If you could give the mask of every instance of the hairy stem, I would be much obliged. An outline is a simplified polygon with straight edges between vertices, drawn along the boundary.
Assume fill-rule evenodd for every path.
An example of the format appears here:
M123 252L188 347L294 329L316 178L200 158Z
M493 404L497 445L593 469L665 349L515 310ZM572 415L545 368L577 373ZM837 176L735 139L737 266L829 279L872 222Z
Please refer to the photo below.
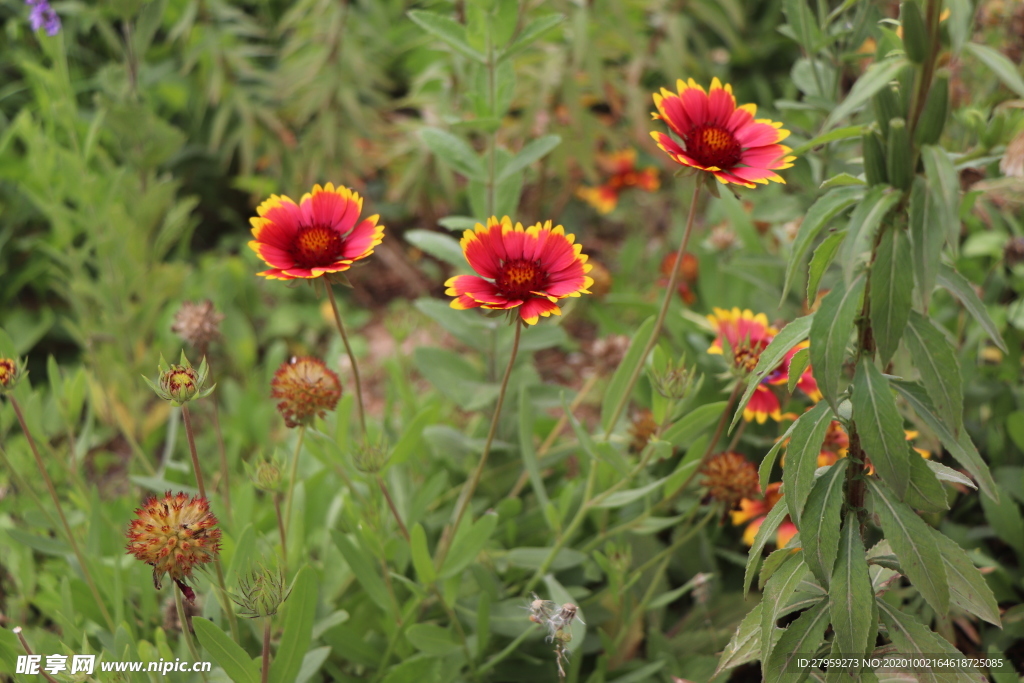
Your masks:
M262 650L261 683L268 683L270 670L271 630L271 618L267 615L264 619Z

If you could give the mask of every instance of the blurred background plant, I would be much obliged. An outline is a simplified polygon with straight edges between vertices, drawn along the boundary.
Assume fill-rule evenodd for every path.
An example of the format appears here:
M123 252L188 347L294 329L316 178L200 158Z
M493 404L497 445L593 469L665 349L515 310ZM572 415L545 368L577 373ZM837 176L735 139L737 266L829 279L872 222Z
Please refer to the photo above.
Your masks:
M694 468L715 442L757 464L782 433L777 422L745 424L718 440L731 381L707 349L714 335L703 315L718 307L764 311L777 327L816 308L820 290L842 287L841 263L824 272L808 299L786 262L814 247L797 236L818 194L862 174L861 132L871 112L843 105L870 64L900 48L898 3L781 0L408 2L153 0L56 1L61 30L32 29L33 5L0 0L0 318L2 357L28 357L28 378L14 391L86 554L84 572L34 474L36 464L9 402L0 399L0 664L9 672L22 648L9 628L21 624L35 653L102 653L106 659L188 658L174 606L153 590L150 572L122 552L130 513L150 493L197 492L178 413L144 387L160 356L206 355L216 391L191 412L212 492L230 469L230 510L211 495L223 535L221 559L229 588L276 554L286 533L290 596L274 619L243 621L239 641L226 637L227 621L207 575L200 578L193 622L200 646L234 681L257 678L263 636L271 632L274 680L555 680L553 648L528 620L531 589L557 604L579 605L563 665L569 680L760 680L756 662L716 672L720 655L757 596L744 598L745 527L733 524ZM966 653L1001 653L1020 667L1024 658L1024 391L1020 382L1024 331L1024 80L1024 4L1000 0L950 0L942 34L949 43L950 116L941 143L951 153L961 191L950 262L970 283L991 322L987 330L948 293L936 291L930 309L957 353L964 391L964 424L1004 493L998 501L962 491L947 512L924 517L966 550L998 601L1002 630L959 612L931 626ZM550 218L575 233L594 265L595 292L524 335L489 468L444 564L436 568L429 557L479 451L513 335L496 319L451 310L442 298L445 276L467 270L456 235L493 212L529 224ZM353 287L340 300L366 380L371 430L389 452L368 470L353 446L351 373L328 306L305 287L269 286L252 275L260 266L245 246L255 205L273 192L296 196L327 180L357 189L388 230L370 263L347 272ZM799 158L782 185L722 194L702 205L688 259L672 263L691 187L649 138L652 93L680 78L731 82L738 100L785 124ZM315 422L299 445L269 400L272 373L285 359L322 356L346 387L337 412ZM624 421L605 426L622 367L646 361L626 349L656 308L672 267L682 268L679 296ZM283 466L260 493L242 473L264 462L288 463L297 444L302 449L289 529L278 529ZM182 304L211 300L221 334L199 343L173 330ZM624 181L628 169L608 161L633 155L636 173L657 168L659 183ZM411 539L401 537L375 478L384 478ZM741 497L766 514L779 499L768 490ZM918 441L949 465L935 434L924 425ZM688 393L659 393L685 365ZM85 577L92 573L106 604L100 609ZM592 206L585 187L616 199ZM894 588L917 608L912 588Z

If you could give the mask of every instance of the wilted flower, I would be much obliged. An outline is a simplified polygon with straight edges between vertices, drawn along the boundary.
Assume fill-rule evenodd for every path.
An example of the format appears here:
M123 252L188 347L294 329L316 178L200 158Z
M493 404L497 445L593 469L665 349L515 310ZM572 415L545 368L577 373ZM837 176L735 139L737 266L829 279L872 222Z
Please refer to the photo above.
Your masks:
M717 454L708 459L701 472L704 476L702 486L708 488L711 497L722 502L730 509L739 504L742 499L755 495L759 490L757 468L741 454L729 451Z
M179 364L171 364L166 367L166 360L161 356L158 368L160 374L156 383L144 376L144 380L157 394L162 399L168 401L174 406L180 406L187 402L208 396L214 390L215 385L204 388L208 374L208 366L204 357L198 370L193 367L182 350Z
M12 358L0 358L0 395L12 391L26 374L24 359Z
M215 310L213 302L208 299L202 302L184 301L176 313L171 329L178 336L193 346L202 349L220 336L220 324L225 316Z
M547 640L555 644L556 661L559 671L560 677L564 679L565 675L563 663L567 662L568 654L565 647L573 638L571 627L573 621L577 620L584 623L575 604L568 603L558 606L556 602L540 599L536 594L532 594L533 599L528 606L530 621L546 627L548 633Z
M650 133L660 148L679 164L713 174L722 184L734 183L751 188L769 181L785 182L774 170L790 168L795 157L787 155L792 149L779 144L790 132L781 129L782 124L765 119L754 119L757 105L749 104L737 107L730 84L723 85L714 77L709 93L692 79L677 81L678 95L664 88L653 96L658 111L651 114L653 118L665 121L685 146L681 146L671 136L658 132Z
M749 546L753 545L758 529L774 506L779 503L782 497L780 481L768 486L763 496L759 498L747 497L740 501L739 509L731 512L732 523L737 526L747 523L743 536L744 543ZM787 515L780 524L776 533L776 544L779 549L785 547L797 532L797 528Z
M743 243L738 239L734 230L725 224L720 224L713 227L710 234L707 239L707 245L714 251L722 252L730 250L736 247L742 247Z
M283 363L275 373L272 383L272 398L280 400L277 407L289 428L310 424L315 417L324 417L327 411L335 408L341 396L341 385L338 376L319 359L310 357L293 358Z
M359 194L344 187L328 183L324 186L314 185L311 193L303 194L298 205L286 196L273 195L256 209L259 216L250 219L254 240L248 244L271 268L258 274L269 279L309 279L348 270L354 261L368 257L383 239L384 227L377 225L378 214L358 222L363 202Z
M253 571L249 577L239 579L239 588L241 595L237 597L232 596L232 600L240 607L239 615L245 617L253 619L272 616L277 613L278 609L288 597L290 590L286 585L286 578L282 569L273 571L261 566L260 571Z
M29 22L33 31L37 31L42 27L49 36L54 36L61 30L61 22L59 16L52 8L47 0L25 0L26 4L32 8L30 13Z
M597 162L602 171L609 178L599 187L580 187L577 191L577 196L585 201L603 215L615 210L621 191L634 187L650 192L656 191L660 185L657 169L653 167L648 167L641 170L636 167L636 151L631 148L604 155L598 155Z
M126 534L129 541L126 547L127 553L153 566L154 586L159 590L162 586L162 576L168 573L189 602L194 602L195 592L184 582L192 576L194 567L216 560L220 547L221 531L215 527L217 520L209 510L209 500L196 496L190 499L184 492L173 496L169 490L161 500L151 495L135 513L137 518L132 521Z
M657 431L658 425L654 419L650 410L645 409L638 412L633 419L629 429L632 439L630 445L630 452L639 452L643 450Z
M486 226L478 223L474 230L465 230L461 245L466 259L478 275L462 275L451 278L445 283L448 295L456 297L451 303L451 308L466 309L479 307L497 310L519 309L519 316L527 324L537 324L540 316L561 315L558 300L587 293L593 281L587 274L591 268L579 244L574 243L574 235L566 235L562 226L552 227L551 221L536 224L526 229L519 222L514 225L506 215L500 220L491 216Z

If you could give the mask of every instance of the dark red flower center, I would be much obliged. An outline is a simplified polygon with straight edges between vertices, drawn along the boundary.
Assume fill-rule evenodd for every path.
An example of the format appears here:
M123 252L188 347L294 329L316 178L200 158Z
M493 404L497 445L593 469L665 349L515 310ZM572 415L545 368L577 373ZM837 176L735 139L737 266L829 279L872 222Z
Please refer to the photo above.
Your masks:
M544 288L545 275L541 270L539 261L530 261L523 259L507 260L502 266L501 271L495 279L496 287L502 295L510 299L526 300L531 297L531 292L540 291Z
M315 225L301 228L294 240L291 252L297 266L304 268L320 267L332 265L338 260L343 248L343 241L341 236L337 231L323 226Z
M723 170L735 167L741 160L741 146L731 132L716 126L704 125L692 129L686 139L687 154L704 167L716 167Z

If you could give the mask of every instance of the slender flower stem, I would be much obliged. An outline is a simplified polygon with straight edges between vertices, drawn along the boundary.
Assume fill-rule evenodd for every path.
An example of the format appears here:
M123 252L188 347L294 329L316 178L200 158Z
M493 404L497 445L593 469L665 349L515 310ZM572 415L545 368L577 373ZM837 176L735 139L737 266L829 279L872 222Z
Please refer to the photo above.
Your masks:
M402 534L408 543L410 536L406 526L402 520L388 488L382 477L378 475L376 478L379 487L388 504L391 511L397 523Z
M177 613L181 627L182 636L185 641L188 650L195 663L201 661L199 654L191 634L190 624L184 609L181 592L172 587ZM201 673L204 681L208 680L205 671Z
M22 634L22 627L14 627L13 632L17 637L26 653L26 654L30 656L34 654L23 635ZM43 670L40 670L40 674L48 681L51 683L57 683L59 682Z
M357 362L349 341L336 301L331 284L325 281L324 286L331 304L337 328L340 334L348 356L352 369L357 400L358 415L363 434L366 434L365 406L364 405L361 381Z
M282 557L282 565L285 575L288 576L287 561L286 530L284 523L280 502L280 498L279 494L275 492L273 496L278 526L279 533L281 541Z
M701 471L714 450L715 446L723 433L732 413L732 409L740 394L744 386L743 382L738 382L731 393L727 401L727 404L719 420L716 430L708 444L697 466L675 492L663 500L669 501L673 500L688 487L693 480Z
M291 513L294 494L294 488L297 477L297 465L303 442L306 429L306 425L300 425L295 448L293 454L286 497L284 525L286 529L289 527L291 519Z
M487 672L503 661L509 656L529 637L536 631L538 625L532 622L529 627L500 652L494 655L477 670L477 674L483 674Z
M115 632L115 624L101 596L80 548L67 520L52 480L47 471L24 417L18 402L12 394L8 394L8 398L30 447L41 475L44 480L69 542L82 570L83 575L111 633Z
M676 254L676 258L656 321L650 337L640 357L640 361L634 368L615 408L605 434L606 439L611 433L630 399L634 387L644 367L644 361L657 343L672 299L675 295L676 287L684 256L692 231L695 219L698 200L704 182L703 173L696 174L694 190L690 205L683 236Z
M523 323L516 319L515 324L515 333L509 360L504 374L490 426L480 459L471 477L464 486L456 505L452 522L442 536L435 559L435 563L438 568L442 566L451 544L483 473L497 429L509 381L518 351Z
M200 497L207 498L204 480L198 457L197 449L195 443L194 434L189 411L188 404L185 403L181 405L184 424L191 456L192 462Z
M229 525L233 526L233 517L232 513L233 507L231 502L230 485L230 471L222 432L219 420L219 409L215 399L212 403L212 421L218 444L218 448L220 457L222 493L224 503L224 507Z
M262 654L261 683L268 683L270 668L271 622L271 618L267 615L264 619Z

